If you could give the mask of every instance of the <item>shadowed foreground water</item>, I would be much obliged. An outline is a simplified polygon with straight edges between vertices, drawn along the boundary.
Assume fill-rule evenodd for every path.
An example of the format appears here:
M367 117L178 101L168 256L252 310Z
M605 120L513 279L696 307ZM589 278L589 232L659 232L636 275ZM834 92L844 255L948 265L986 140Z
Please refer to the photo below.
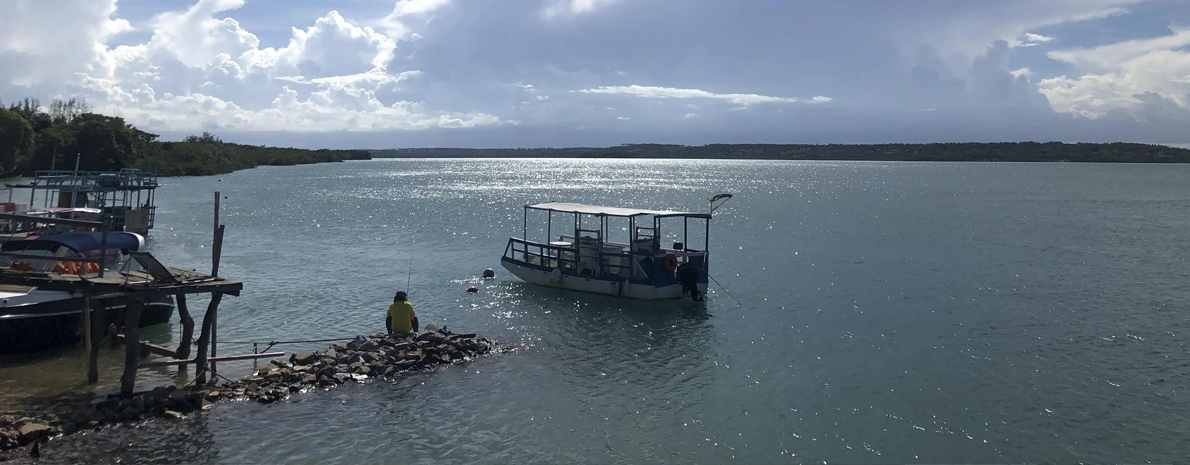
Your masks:
M518 350L433 372L297 396L281 404L227 403L180 422L156 421L54 440L44 451L54 461L375 463L515 463L1076 462L1168 462L1184 459L1190 427L1181 395L1188 384L1186 227L1190 224L1190 167L1125 165L566 160L379 160L330 165L260 168L218 177L165 179L150 250L169 265L209 269L211 191L222 190L227 236L221 274L245 281L245 296L225 299L220 315L220 354L251 352L251 346L231 342L328 338L378 332L394 288L407 286L421 319L496 339ZM712 221L712 274L741 304L714 287L708 302L638 302L526 286L497 266L508 236L520 236L523 204L550 200L703 211L711 194L737 194ZM4 402L53 393L84 378L76 348L0 368ZM106 352L100 393L113 392L120 353ZM150 340L169 345L178 339L177 324L148 330ZM219 371L235 377L251 372L252 362L222 363ZM141 386L168 381L169 370L143 370ZM497 268L497 280L475 278L485 267ZM279 346L289 352L328 344ZM476 296L463 292L472 283L482 288Z

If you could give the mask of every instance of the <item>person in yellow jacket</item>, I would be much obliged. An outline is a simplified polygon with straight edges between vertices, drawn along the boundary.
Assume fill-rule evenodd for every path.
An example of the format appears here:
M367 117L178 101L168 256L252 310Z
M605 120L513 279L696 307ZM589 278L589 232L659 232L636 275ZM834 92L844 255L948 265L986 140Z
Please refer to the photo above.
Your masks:
M386 326L388 333L407 333L411 331L415 332L419 330L419 326L418 319L411 304L407 300L407 296L406 292L402 290L398 290L395 295L393 303L388 308L386 320Z

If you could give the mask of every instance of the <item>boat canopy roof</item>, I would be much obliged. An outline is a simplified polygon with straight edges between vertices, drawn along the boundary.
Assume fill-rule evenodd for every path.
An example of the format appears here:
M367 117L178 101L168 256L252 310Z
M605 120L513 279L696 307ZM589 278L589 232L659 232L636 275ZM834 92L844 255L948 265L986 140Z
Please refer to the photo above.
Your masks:
M532 205L527 205L525 208L569 213L624 217L631 217L645 215L652 215L660 217L678 217L711 218L710 213L701 213L655 210L651 210L617 207L597 206L574 203L556 202L548 202Z
M61 234L42 236L33 239L4 242L0 247L0 251L7 252L27 250L51 250L59 246L65 246L77 252L82 253L103 250L102 232L73 232ZM139 234L123 232L109 232L107 240L107 250L136 251L143 245L143 239Z

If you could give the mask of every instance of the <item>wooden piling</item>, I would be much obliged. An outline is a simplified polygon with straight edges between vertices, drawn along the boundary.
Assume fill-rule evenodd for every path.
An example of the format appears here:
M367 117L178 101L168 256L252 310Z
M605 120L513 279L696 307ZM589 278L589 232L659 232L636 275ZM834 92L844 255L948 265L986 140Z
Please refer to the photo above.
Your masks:
M93 345L92 330L92 325L91 300L92 294L89 292L85 292L82 301L82 324L81 326L84 337L84 344L85 352L89 353Z
M91 319L90 323L90 327L86 329L90 335L90 340L93 342L89 348L88 373L88 383L94 384L98 382L98 366L99 350L102 344L103 334L106 328L105 322L106 318L100 318L98 317L106 314L102 301L97 301L93 303L100 305L99 310Z
M185 294L177 294L175 300L182 324L182 332L180 344L176 352L179 358L184 359L188 359L190 355L194 329L194 321L189 312L187 307Z
M202 384L206 382L206 369L208 349L211 339L212 327L215 320L211 317L217 312L217 308L222 298L223 294L219 292L214 292L206 313L203 319L203 323L198 341L198 348L195 360L197 383Z
M134 390L135 379L141 350L139 342L140 322L140 316L145 304L141 299L130 297L126 299L125 312L125 335L126 355L124 371L121 380L121 396L131 396Z

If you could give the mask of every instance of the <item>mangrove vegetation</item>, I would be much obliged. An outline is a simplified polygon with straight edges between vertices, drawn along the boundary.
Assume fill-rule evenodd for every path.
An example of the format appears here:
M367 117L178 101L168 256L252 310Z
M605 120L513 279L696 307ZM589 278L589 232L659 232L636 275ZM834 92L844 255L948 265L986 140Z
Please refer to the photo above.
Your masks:
M372 157L379 158L615 158L638 159L724 159L789 160L923 161L1054 162L1190 163L1190 150L1160 145L1129 143L1106 143L1016 142L1010 143L855 144L810 145L806 144L714 144L698 146L655 144L631 144L600 148L520 148L498 149L436 148L372 150Z
M80 100L54 101L46 108L36 99L25 99L5 107L0 101L0 176L32 175L36 170L53 169L74 169L77 164L79 170L115 170L133 168L156 172L164 176L212 175L265 165L294 165L364 159L370 158L369 152L362 150L314 150L246 145L224 142L210 133L188 137L178 142L158 141L158 135L139 130L119 117L91 113L86 103Z

